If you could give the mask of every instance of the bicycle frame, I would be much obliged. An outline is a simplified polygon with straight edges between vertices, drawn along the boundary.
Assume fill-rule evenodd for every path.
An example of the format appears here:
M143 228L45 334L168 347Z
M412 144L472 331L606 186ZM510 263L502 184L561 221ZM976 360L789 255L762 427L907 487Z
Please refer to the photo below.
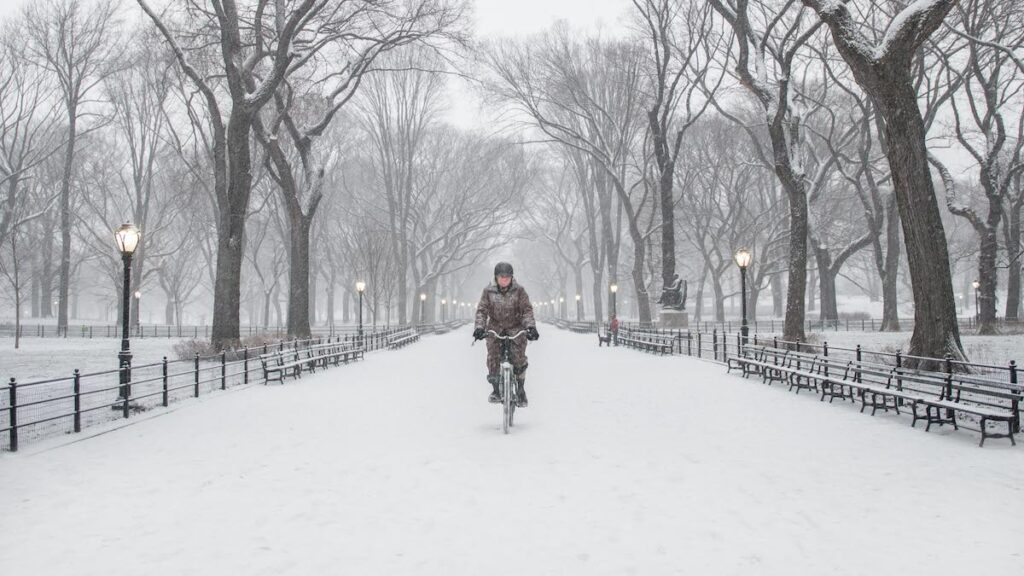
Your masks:
M517 338L526 334L526 330L521 330L513 336L503 336L492 330L486 331L500 342L501 350L500 379L502 390L503 418L503 429L505 434L509 433L509 428L513 425L513 421L516 403L513 397L515 393L515 377L511 359L511 342Z

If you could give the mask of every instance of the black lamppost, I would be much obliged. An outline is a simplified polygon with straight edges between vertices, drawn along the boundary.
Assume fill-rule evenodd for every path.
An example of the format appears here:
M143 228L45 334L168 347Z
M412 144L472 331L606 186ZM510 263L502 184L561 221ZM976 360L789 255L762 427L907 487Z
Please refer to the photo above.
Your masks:
M975 280L971 283L974 289L975 301L975 323L976 325L980 323L979 293L980 283L978 280Z
M745 248L740 248L735 255L735 260L741 272L741 312L742 316L741 327L742 344L745 346L747 342L749 331L747 315L746 278L747 269L752 259L750 251Z
M118 400L123 400L125 405L123 407L127 413L127 403L130 396L130 370L132 358L129 341L131 282L131 260L141 238L141 234L137 227L130 223L124 223L115 233L115 243L122 256L123 267L122 314L122 336L121 349L118 356L119 366L119 395ZM119 403L113 406L114 410L120 408Z
M443 298L441 302L441 322L444 323L446 322L446 311L447 299Z
M618 290L618 285L614 283L610 285L611 298L610 299L610 309L611 315L617 315L616 306L616 294Z
M562 320L566 320L566 308L564 304L565 300L564 301L564 296L559 296L559 313Z
M425 301L428 296L424 293L420 293L420 319L419 324L422 325L424 324Z
M358 336L359 346L362 346L363 342L363 296L366 286L365 282L357 280L356 287L359 297L358 324Z
M575 294L577 322L583 322L583 318L581 296L580 294Z

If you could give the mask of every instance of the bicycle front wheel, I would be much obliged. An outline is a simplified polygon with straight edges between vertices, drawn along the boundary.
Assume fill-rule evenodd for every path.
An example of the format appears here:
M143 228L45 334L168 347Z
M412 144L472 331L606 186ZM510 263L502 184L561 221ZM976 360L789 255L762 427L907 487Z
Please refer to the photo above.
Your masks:
M502 369L503 420L502 424L504 433L508 434L511 427L515 405L513 396L514 392L514 383L510 369Z

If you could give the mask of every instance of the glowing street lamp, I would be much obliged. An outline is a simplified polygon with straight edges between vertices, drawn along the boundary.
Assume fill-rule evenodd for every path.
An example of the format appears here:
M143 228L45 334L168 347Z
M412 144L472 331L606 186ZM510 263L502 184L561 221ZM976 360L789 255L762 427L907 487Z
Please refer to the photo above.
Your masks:
M128 417L130 390L130 370L132 359L129 342L131 265L132 257L138 246L141 239L141 233L137 227L130 223L125 223L114 232L116 246L122 256L123 267L122 316L122 336L121 349L118 356L119 366L119 396L125 417ZM117 409L119 403L115 403L112 408Z
M752 254L747 248L740 248L736 253L734 258L741 272L741 302L742 320L741 327L742 343L745 345L747 341L749 330L747 318L746 278L747 269L752 260Z
M613 283L610 286L611 297L610 302L611 315L616 316L616 296L618 289L617 284Z

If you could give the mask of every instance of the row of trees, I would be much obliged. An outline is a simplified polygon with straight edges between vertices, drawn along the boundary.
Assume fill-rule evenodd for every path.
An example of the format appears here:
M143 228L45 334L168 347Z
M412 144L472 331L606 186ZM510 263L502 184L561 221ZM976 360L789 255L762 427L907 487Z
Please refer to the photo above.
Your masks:
M963 221L975 232L982 331L994 330L1000 269L1007 271L1006 317L1017 317L1020 297L1022 135L1022 7L1010 0L943 0L873 3L772 0L632 0L629 32L618 36L582 35L563 24L530 38L473 43L466 29L466 6L454 0L274 0L183 2L44 0L5 24L0 93L4 193L0 246L19 312L23 282L44 316L56 301L58 322L67 325L71 280L84 267L101 271L113 303L119 268L106 236L127 216L146 234L135 268L136 286L158 285L178 322L185 304L206 289L213 298L213 339L220 346L237 341L243 310L254 324L283 316L292 335L308 335L318 286L325 286L328 315L333 315L336 286L346 302L357 277L368 281L371 308L406 323L435 310L438 296L459 294L470 271L510 238L546 245L541 282L589 293L594 318L604 318L608 285L626 278L642 323L657 320L653 303L679 272L712 293L716 318L733 289L727 275L735 248L754 249L749 308L769 289L787 339L803 339L809 289L819 295L822 319L837 319L836 281L843 275L881 286L885 330L898 329L898 286L906 283L915 305L911 354L961 356L951 269L963 255L948 246ZM466 55L476 57L475 77L493 107L516 120L506 136L485 135L444 125L445 78ZM970 156L970 171L943 162L933 151L945 141ZM24 250L29 237L44 241Z
M590 264L596 300L621 269L628 269L641 323L653 320L648 294L671 279L676 262L683 261L700 277L698 294L710 283L719 318L727 290L721 282L736 248L748 245L756 254L749 308L755 309L759 292L770 286L777 300L785 287L785 339L804 339L809 269L816 271L823 320L838 319L836 283L844 267L869 249L884 298L883 330L898 330L897 289L902 268L913 295L914 325L910 354L962 357L946 231L952 215L967 219L976 232L981 331L994 331L997 269L1008 268L1007 317L1017 318L1020 299L1022 129L1022 81L1019 52L1024 15L1019 3L997 0L870 3L752 0L634 0L635 31L627 38L582 37L561 26L528 40L497 42L484 53L490 91L521 112L522 121L545 136L559 156L558 167L576 199L556 220L538 220L537 232L555 246L556 261L572 270ZM972 174L953 174L928 148L952 139L973 158ZM676 226L693 252L677 256ZM948 210L941 210L933 180L945 193ZM620 266L620 228L627 232Z
M77 278L74 294L93 288L113 305L120 301L119 263L109 233L127 218L142 228L145 237L133 260L133 285L150 295L157 287L165 294L167 323L180 322L185 304L209 291L213 299L213 340L221 346L237 341L243 302L252 323L270 324L272 308L294 336L309 334L318 282L325 287L328 316L333 315L336 289L349 302L357 279L366 280L370 323L396 305L397 323L418 317L420 301L410 295L458 289L467 271L503 238L533 179L534 165L522 147L508 138L455 129L442 123L447 56L465 43L462 4L447 1L338 3L334 2L214 2L210 12L192 3L172 3L158 13L145 1L136 4L145 14L110 1L51 0L34 4L4 26L2 68L12 80L2 88L5 199L0 240L18 315L26 292L34 313L48 317L51 300L61 304L57 323L67 326L67 297L49 285L54 278ZM39 42L49 52L78 59L84 37L95 39L96 47L66 82L52 62L24 45L25 34L34 29L62 32ZM67 250L68 271L56 269L53 252ZM43 238L42 248L24 245L32 238ZM132 315L138 320L139 299L134 299ZM278 308L286 296L287 312Z

